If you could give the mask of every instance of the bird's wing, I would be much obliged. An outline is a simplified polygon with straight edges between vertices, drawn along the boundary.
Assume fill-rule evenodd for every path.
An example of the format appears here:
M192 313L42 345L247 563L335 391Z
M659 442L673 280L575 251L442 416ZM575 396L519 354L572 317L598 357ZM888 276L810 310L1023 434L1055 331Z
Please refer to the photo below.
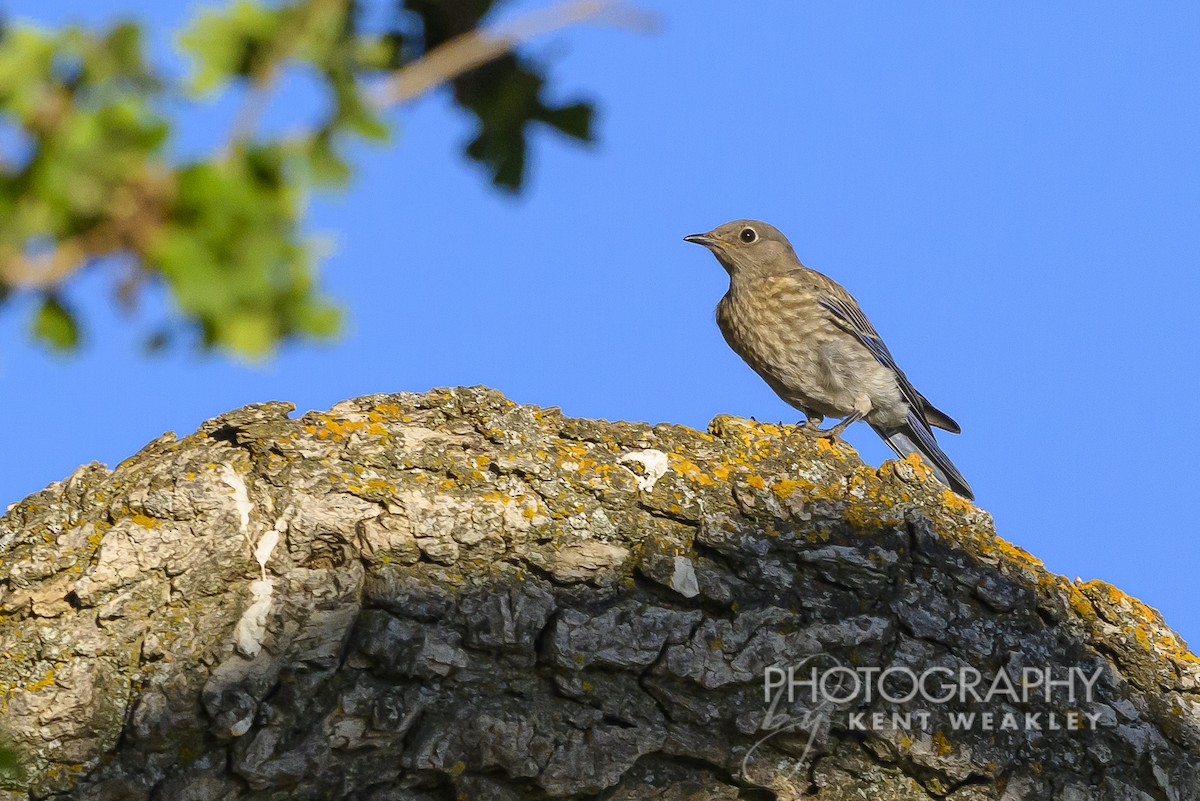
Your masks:
M861 310L855 300L842 288L826 277L814 272L819 278L820 287L816 297L818 304L830 312L835 323L858 339L872 354L878 362L892 372L896 378L899 389L908 405L928 427L925 409L928 402L915 388L896 363L885 343Z

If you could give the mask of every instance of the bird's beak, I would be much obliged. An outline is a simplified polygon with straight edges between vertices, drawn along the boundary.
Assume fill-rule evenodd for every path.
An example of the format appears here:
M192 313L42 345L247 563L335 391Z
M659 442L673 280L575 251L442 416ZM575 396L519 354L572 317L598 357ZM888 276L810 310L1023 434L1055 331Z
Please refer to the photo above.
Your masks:
M711 249L712 248L718 246L721 242L709 234L693 234L684 237L684 241L701 245Z

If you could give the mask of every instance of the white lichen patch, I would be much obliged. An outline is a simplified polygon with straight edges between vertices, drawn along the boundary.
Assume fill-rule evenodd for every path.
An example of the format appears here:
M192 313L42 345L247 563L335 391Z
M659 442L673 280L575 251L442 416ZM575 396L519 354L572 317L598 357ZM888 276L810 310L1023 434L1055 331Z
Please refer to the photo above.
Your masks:
M247 485L244 478L229 465L223 464L220 474L222 481L231 488L236 511L239 518L239 529L253 549L253 555L260 568L260 579L253 581L250 586L252 601L235 626L234 634L235 644L240 653L248 657L256 656L261 649L273 595L273 581L267 577L266 565L280 540L280 530L287 523L281 518L255 542L251 530L251 514L254 507L249 498Z
M232 737L239 737L247 733L250 729L254 719L254 715L248 715L230 726L229 732Z
M699 594L698 582L693 563L689 558L677 555L674 559L674 568L670 583L671 587L685 597L691 598Z
M260 568L261 580L267 580L266 565L281 536L282 531L286 530L287 522L284 515L276 520L275 526L264 533L255 544L251 528L251 514L254 507L248 496L248 488L243 477L229 465L225 464L221 466L221 480L232 489L235 508L240 520L239 529L252 548L252 553Z
M668 471L669 463L667 454L662 451L654 449L646 449L627 453L619 458L618 462L623 464L638 463L643 467L644 472L641 476L634 471L636 476L639 490L645 492L652 491L656 483Z
M255 549L255 557L260 567L261 576L264 581L267 577L265 567L273 551L280 539L280 534L274 527L265 533L260 539Z
M251 583L252 602L242 615L235 627L234 634L236 647L246 657L255 657L261 649L266 630L267 616L271 605L273 590L273 581L264 578Z
M239 515L242 534L248 534L249 525L253 504L249 499L247 486L243 477L228 464L221 464L221 480L233 490L233 496L236 510Z

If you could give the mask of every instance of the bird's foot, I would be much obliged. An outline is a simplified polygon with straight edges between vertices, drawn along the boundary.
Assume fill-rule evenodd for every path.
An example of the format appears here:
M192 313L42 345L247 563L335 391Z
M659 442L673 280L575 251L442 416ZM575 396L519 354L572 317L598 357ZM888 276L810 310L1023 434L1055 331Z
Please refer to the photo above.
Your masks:
M834 426L828 429L822 429L820 426L824 418L821 416L814 416L807 419L799 421L793 426L784 429L792 436L796 436L809 441L816 439L825 438L831 436L837 436L837 432L831 433L838 426Z
M842 435L846 427L844 424L840 423L839 424L815 433L818 438L831 440L837 442L842 441Z
M820 417L815 421L810 419L801 430L807 435L815 438L824 439L840 440L842 434L848 426L865 417L861 412L855 411L836 424L824 429L819 428Z
M819 428L824 419L823 415L813 413L805 411L806 417L795 424L797 428L803 428L811 430Z
M811 417L806 420L796 422L795 430L799 433L806 436L814 438L823 438L829 436L829 433L838 427L834 426L823 430L820 425L824 418L819 416L817 417Z
M830 427L822 429L815 425L811 426L807 425L803 426L800 430L801 433L813 439L828 439L839 440L846 427L842 422Z

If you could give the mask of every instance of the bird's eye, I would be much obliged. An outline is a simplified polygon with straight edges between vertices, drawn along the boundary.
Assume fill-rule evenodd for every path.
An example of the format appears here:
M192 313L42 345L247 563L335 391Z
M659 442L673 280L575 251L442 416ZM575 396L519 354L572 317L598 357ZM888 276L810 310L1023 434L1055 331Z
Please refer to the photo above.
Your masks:
M742 242L747 244L752 243L758 238L757 234L754 229L747 227L742 230L739 235Z

